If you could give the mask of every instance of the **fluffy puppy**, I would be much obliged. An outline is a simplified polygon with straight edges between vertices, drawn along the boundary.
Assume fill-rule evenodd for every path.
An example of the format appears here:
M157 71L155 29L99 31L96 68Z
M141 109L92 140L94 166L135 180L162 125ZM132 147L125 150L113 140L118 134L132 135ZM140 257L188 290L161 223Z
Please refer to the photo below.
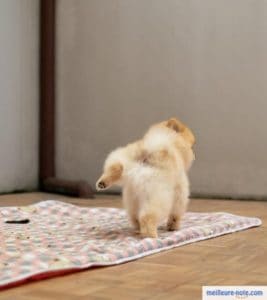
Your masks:
M118 185L122 187L123 197L123 202L128 214L130 221L134 228L140 231L141 236L146 237L157 238L157 225L167 221L167 230L178 230L180 221L182 216L186 210L189 200L189 183L187 173L195 157L193 152L192 147L195 142L195 138L191 130L179 120L172 118L168 120L151 126L142 139L123 147L117 149L109 154L105 162L103 173L96 183L96 189L99 190L107 189L113 185Z

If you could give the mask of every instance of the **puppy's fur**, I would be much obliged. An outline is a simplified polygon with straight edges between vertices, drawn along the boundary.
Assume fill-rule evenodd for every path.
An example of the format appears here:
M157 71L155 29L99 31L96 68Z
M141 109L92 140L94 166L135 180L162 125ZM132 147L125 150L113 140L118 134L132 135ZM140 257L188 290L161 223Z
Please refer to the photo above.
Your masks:
M179 227L180 220L187 207L189 200L189 184L187 173L194 159L194 154L191 148L195 142L195 138L191 130L180 121L174 118L168 120L152 126L141 140L135 142L124 147L119 148L109 154L105 162L103 173L96 184L96 190L102 190L110 187L113 185L120 185L123 189L123 201L131 223L139 231L143 237L157 237L157 228L160 223L167 220L167 230L177 230Z

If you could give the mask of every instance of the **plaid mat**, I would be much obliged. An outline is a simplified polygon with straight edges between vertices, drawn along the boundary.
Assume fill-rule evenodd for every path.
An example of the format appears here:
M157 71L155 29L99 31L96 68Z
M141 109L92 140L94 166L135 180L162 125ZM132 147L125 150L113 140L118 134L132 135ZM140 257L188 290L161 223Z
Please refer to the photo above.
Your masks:
M184 216L180 231L168 232L163 228L159 228L159 238L155 239L148 238L142 239L129 225L125 211L121 209L111 208L86 208L52 200L48 200L26 207L0 207L0 288L13 286L29 280L46 278L95 266L104 266L118 264L186 244L261 225L261 219L244 217L221 212L215 213L188 213Z

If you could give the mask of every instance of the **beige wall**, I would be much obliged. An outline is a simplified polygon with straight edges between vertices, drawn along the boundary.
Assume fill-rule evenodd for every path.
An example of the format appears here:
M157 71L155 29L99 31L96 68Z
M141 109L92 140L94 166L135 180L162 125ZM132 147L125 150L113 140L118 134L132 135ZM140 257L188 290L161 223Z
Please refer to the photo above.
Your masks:
M190 0L60 0L58 6L58 69L57 94L58 98L57 149L57 169L61 177L73 179L81 178L88 179L93 185L100 172L104 158L110 150L138 138L151 123L173 116L178 116L193 127L197 137L196 154L197 160L191 172L192 188L194 194L248 197L252 196L257 197L267 196L267 132L266 124L267 102L267 1L257 0L216 1L212 0L195 1Z
M37 155L38 123L38 1L34 0L0 0L0 43L1 47L0 54L0 193L10 191L21 189L31 189L36 187L37 183L37 169L38 159Z

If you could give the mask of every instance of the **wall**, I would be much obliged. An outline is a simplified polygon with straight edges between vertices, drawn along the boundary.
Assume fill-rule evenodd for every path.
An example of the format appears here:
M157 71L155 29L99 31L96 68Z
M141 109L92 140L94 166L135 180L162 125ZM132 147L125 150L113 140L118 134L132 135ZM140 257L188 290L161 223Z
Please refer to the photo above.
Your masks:
M150 124L176 115L192 126L197 136L196 154L197 160L190 174L193 194L208 196L213 195L236 197L267 197L267 161L266 157L267 143L266 123L267 99L267 2L262 0L255 1L247 0L226 1L198 0L89 0L62 0L58 2L57 77L58 114L57 131L57 170L61 177L72 179L80 178L89 180L93 185L101 171L103 161L108 152L118 145L122 145L140 136Z
M0 137L1 144L0 149L0 192L4 192L23 189L31 189L37 187L38 145L38 51L38 1L34 0L0 0L0 43L1 47L0 56Z

